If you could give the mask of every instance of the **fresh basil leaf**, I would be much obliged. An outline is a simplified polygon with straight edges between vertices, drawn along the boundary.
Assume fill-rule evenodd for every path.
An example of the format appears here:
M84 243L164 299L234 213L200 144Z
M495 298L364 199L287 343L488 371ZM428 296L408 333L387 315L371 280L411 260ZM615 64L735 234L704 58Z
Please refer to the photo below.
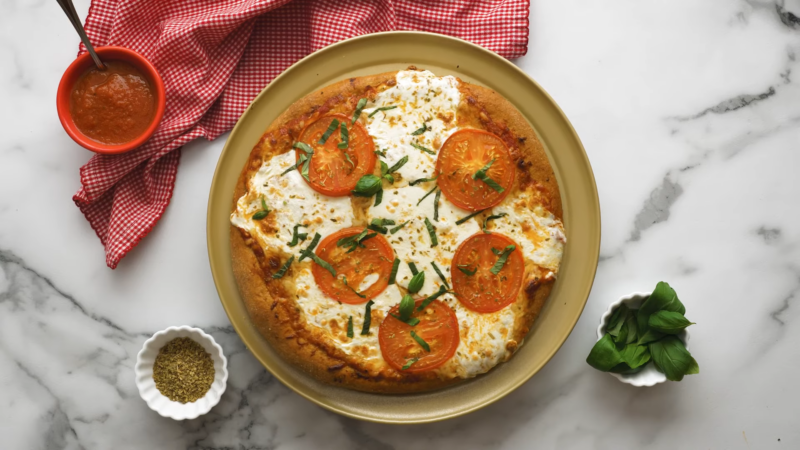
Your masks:
M361 98L357 104L357 105L352 118L351 125L355 123L361 114L362 111L366 104L368 99L366 98Z
M473 174L472 177L473 180L478 179L482 179L486 177L486 173L495 161L495 159L493 159L490 161L484 166Z
M419 271L418 270L414 262L409 262L408 264L409 268L412 273L412 275L417 275Z
M624 304L620 304L616 309L607 327L606 326L606 331L614 337L618 336L619 333L626 320L630 314L630 309Z
M413 312L415 303L411 295L407 295L409 294L403 296L400 303L399 308L400 317L402 321L407 321L411 316Z
M347 331L347 337L349 338L353 338L354 336L353 323L353 317L349 315Z
M335 269L326 261L322 259L317 255L313 254L310 256L314 262L322 267L331 273L331 275L335 278L337 275Z
M437 189L438 189L438 186L435 186L429 191L418 201L417 206L419 206L421 202L431 194Z
M424 220L425 225L429 234L431 241L431 247L436 247L438 244L438 239L436 233L436 229L426 216Z
M288 168L283 172L279 175L282 176L290 172L299 168L304 163L305 163L308 158L305 154L301 154L298 159L296 163L292 166Z
M420 291L424 283L425 279L425 273L426 272L422 271L413 276L409 283L407 288L408 292L412 294L416 293Z
M437 155L435 154L437 153L432 150L413 142L409 144L417 149L425 152L432 155Z
M628 330L627 337L625 344L630 344L636 342L638 338L638 330L637 321L636 317L635 312L632 312L626 320L626 325Z
M369 300L366 304L365 308L365 312L364 319L362 327L361 335L370 335L371 317L371 308L374 303L373 300Z
M348 284L346 277L343 274L342 278L343 284L359 297L362 298L366 298L366 296L360 293L354 288Z
M411 181L409 184L410 186L414 186L421 183L426 182L435 181L438 177L438 175L432 178L422 178L415 180Z
M418 358L412 358L408 360L404 366L402 366L401 370L406 370L412 366L412 365L418 361Z
M381 171L381 175L383 176L387 175L388 171L389 168L387 163L382 160L380 160L379 163L380 163Z
M381 177L391 184L392 184L396 181L395 180L394 176L390 174L386 174Z
M664 334L655 330L649 329L638 339L637 344L640 345L644 345L658 340L664 337Z
M340 122L340 141L337 145L338 148L343 150L347 148L349 144L349 132L344 122Z
M463 273L468 276L473 276L477 271L477 267L471 271L467 269L470 266L466 265L458 265L457 268Z
M355 188L352 192L355 196L366 197L370 197L377 194L382 188L382 183L380 178L372 174L368 174L361 177L358 181Z
M486 218L483 225L482 229L484 233L489 234L491 233L487 228L489 221L507 216L507 213L502 213L495 215L491 215Z
M478 211L477 211L463 218L456 221L456 225L460 225L464 223L474 217L482 213L487 210L486 209Z
M686 370L685 375L695 374L699 374L700 372L699 366L696 360L692 357L689 366Z
M438 221L439 209L439 204L442 192L440 188L439 191L438 189L434 198L434 221Z
M381 189L379 189L375 196L375 200L374 205L375 207L379 205L382 201L383 197L384 190L383 192L382 186Z
M629 329L627 325L627 321L625 321L620 329L618 335L614 339L616 345L619 350L622 350L626 345L628 334Z
M371 112L368 116L368 118L370 118L377 114L378 112L382 111L386 111L391 110L397 108L397 106L387 106L385 107L380 107Z
M272 276L273 279L278 279L283 277L287 271L294 260L294 255L291 255L289 259L283 265L278 272L274 273Z
M321 137L318 142L319 145L323 145L331 135L339 126L339 120L335 118L334 118L327 129L326 130Z
M409 159L407 155L404 155L404 156L388 169L387 174L391 174L395 172L405 165L407 163Z
M677 312L662 310L650 315L648 322L648 326L652 329L667 334L677 334L682 331L687 327L694 324L687 319L686 319L684 315Z
M431 352L429 344L423 339L423 338L416 334L414 330L411 330L410 334L413 339L421 346L425 349L426 352Z
M293 148L298 149L306 153L309 157L309 159L314 152L313 150L308 144L298 141L293 144Z
M508 245L504 250L495 264L489 271L495 275L496 275L500 272L507 261L508 257L509 257L510 253L514 251L516 247L515 245Z
M420 128L416 130L411 133L412 136L417 136L423 134L428 129L426 123L423 122L423 126Z
M393 264L389 278L388 284L391 285L391 284L395 284L396 280L396 276L399 268L400 261L399 259L395 259L393 263Z
M314 237L311 242L307 248L301 251L301 255L297 262L302 262L305 258L310 257L314 255L313 251L318 244L322 236L318 233L315 233Z
M436 265L435 261L431 261L431 264L434 270L440 278L444 285L447 289L451 289L447 281L445 276L437 265Z
M259 210L261 211L256 212L252 217L253 220L257 220L258 221L262 220L268 216L269 211L263 210Z
M410 221L406 221L388 231L392 234L394 234L398 232L398 231L407 225Z
M425 307L426 307L433 301L440 296L447 292L444 286L439 286L439 290L435 293L425 298L416 309L418 311L423 311Z
M587 357L586 362L591 366L598 370L607 372L623 361L620 353L617 349L610 334L606 333L594 346Z
M650 361L651 356L647 346L641 346L634 344L628 344L619 352L623 362L610 369L611 372L620 373L632 373L637 372L644 368L645 364Z
M681 381L688 370L693 370L693 359L690 353L686 349L682 341L673 335L667 335L663 339L653 342L648 345L651 356L657 368L665 374L668 380L675 381Z
M296 246L299 242L299 240L305 241L307 237L307 233L299 233L298 230L301 227L306 228L306 226L301 224L296 224L293 228L293 233L291 241L286 244L291 247Z
M649 317L654 313L663 310L677 312L681 314L685 314L685 308L678 298L674 290L666 282L659 282L651 295L644 301L639 309L637 318L638 322L638 328L640 333L648 329Z

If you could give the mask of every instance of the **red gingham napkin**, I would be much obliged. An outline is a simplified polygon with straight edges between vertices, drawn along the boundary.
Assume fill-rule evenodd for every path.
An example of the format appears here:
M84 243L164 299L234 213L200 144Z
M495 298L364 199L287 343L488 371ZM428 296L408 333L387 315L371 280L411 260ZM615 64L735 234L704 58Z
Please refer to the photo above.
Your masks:
M164 212L172 195L182 145L200 136L210 140L231 129L250 102L271 80L296 61L325 46L350 37L376 32L395 30L419 30L455 36L488 48L507 58L521 57L527 50L529 0L503 0L426 2L422 0L251 0L183 1L93 0L84 26L94 46L117 45L133 49L148 58L160 72L166 87L166 110L161 126L144 146L125 154L112 156L96 155L80 170L82 188L72 197L105 246L107 265L112 269L152 228Z

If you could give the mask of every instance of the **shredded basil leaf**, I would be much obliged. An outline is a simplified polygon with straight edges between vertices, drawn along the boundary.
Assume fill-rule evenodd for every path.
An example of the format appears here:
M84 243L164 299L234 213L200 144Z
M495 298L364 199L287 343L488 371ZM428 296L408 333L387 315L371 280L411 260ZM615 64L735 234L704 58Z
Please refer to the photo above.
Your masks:
M319 145L323 145L331 135L339 126L339 120L335 118L334 118L327 129L326 130L321 137L318 142Z
M352 169L355 169L355 165L350 158L348 153L344 152L345 158L347 163L348 163L351 165Z
M419 272L414 262L409 262L408 264L409 268L412 273L412 275L416 275Z
M491 178L487 176L484 176L481 180L494 190L499 193L501 193L505 191L505 189L501 185Z
M332 275L334 278L337 275L335 269L327 262L322 259L317 255L313 253L310 257L314 260L313 261L325 269L329 271Z
M478 211L477 211L455 222L457 224L455 225L460 225L464 223L470 219L484 212L486 209Z
M382 201L383 197L383 189L381 188L377 193L375 196L375 199L374 206L378 206Z
M432 155L436 155L436 152L418 144L413 142L409 144L417 149L425 152Z
M415 303L411 295L406 294L408 295L404 295L400 303L399 308L400 317L402 321L406 321L411 318L414 309Z
M406 221L395 227L390 229L389 231L391 234L395 234L397 232L409 223L411 221Z
M386 157L386 151L388 150L374 150L374 153L379 156L384 157Z
M417 206L426 198L438 188L438 186L435 186L429 191L418 201Z
M417 311L421 311L437 298L447 292L444 286L439 286L439 290L435 293L424 299L416 309Z
M309 171L310 163L312 154L309 154L309 156L305 161L302 166L301 171L300 169L301 175L306 181L310 181L309 176Z
M349 132L344 122L340 122L340 133L341 141L336 145L340 149L346 149L349 144Z
M480 169L474 174L472 175L472 179L483 179L486 175L486 173L495 161L495 159L493 159L490 161L484 166Z
M354 288L348 284L346 277L346 276L343 275L342 278L344 285L347 287L359 297L362 298L366 298L366 296L360 293Z
M419 292L424 284L425 278L425 272L423 271L414 275L410 281L407 288L408 292L412 294Z
M483 232L487 234L491 234L491 233L487 228L488 225L490 220L498 219L507 216L507 213L500 213L500 214L488 216L485 220L482 228Z
M411 181L409 184L410 186L414 186L421 183L426 182L435 181L438 177L438 175L432 178L423 178Z
M285 175L293 170L298 169L308 158L305 154L301 154L296 163L292 166L288 168L283 172L279 175L281 176Z
M404 155L401 159L388 169L387 173L390 174L395 172L408 162L408 156Z
M399 316L395 314L391 313L389 313L390 315L398 320L407 324L413 327L417 325L417 324L421 321L417 318L412 317L406 320L404 320Z
M418 361L418 358L410 358L406 363L401 369L402 370L406 370L412 366L412 365Z
M445 276L437 265L436 265L435 261L431 261L431 264L434 270L440 278L448 290L450 287L447 281Z
M293 144L293 148L299 149L309 155L313 155L314 151L313 150L309 145L299 141Z
M412 331L410 332L412 337L418 344L424 348L426 352L431 352L430 347L428 343L422 338L416 334L414 330L410 330Z
M434 221L438 221L439 211L439 203L441 196L442 192L440 188L436 193L435 197L434 198Z
M307 233L299 233L298 228L302 227L306 227L305 225L295 224L293 230L293 234L291 242L286 244L291 247L296 246L299 242L299 240L305 241L307 237Z
M280 269L280 270L272 275L273 280L274 279L278 279L284 276L287 271L294 260L294 255L291 255L290 257L284 264Z
M391 219L373 218L368 228L374 231L378 232L382 234L387 234L389 230L385 225L395 225L395 221Z
M508 245L503 251L498 260L492 268L490 272L496 275L498 274L505 264L511 252L515 250L516 246L514 245Z
M359 117L361 113L367 102L367 98L361 98L357 104L355 111L352 118L351 125L355 123Z
M369 331L371 323L371 308L374 303L371 299L366 303L364 319L362 327L361 335L369 335L370 333Z
M354 336L353 323L353 317L351 316L349 316L347 332L347 337L349 338L353 338Z
M386 111L391 110L397 108L397 106L386 106L384 107L380 107L371 112L368 116L368 118L370 118L377 114L378 112L382 111Z
M505 189L494 180L485 174L495 161L493 158L492 160L474 174L472 176L473 179L478 179L482 181L497 192L502 193Z
M307 248L301 251L301 255L297 262L300 262L307 257L311 257L314 255L313 251L318 244L322 236L316 232L311 242Z
M500 256L501 255L503 251L500 249L499 249L492 247L491 249L494 254L498 256Z
M431 240L431 247L436 247L438 244L438 239L436 235L436 229L433 224L429 221L427 217L424 218L425 225L430 236Z
M423 134L428 128L427 129L427 124L423 122L423 126L420 128L411 133L412 136L417 136Z
M477 267L471 271L466 268L470 266L468 265L458 265L457 268L463 273L468 276L473 276L477 271Z
M395 284L396 280L396 276L399 268L400 260L396 258L393 263L393 264L389 278L388 284L391 285L391 284Z

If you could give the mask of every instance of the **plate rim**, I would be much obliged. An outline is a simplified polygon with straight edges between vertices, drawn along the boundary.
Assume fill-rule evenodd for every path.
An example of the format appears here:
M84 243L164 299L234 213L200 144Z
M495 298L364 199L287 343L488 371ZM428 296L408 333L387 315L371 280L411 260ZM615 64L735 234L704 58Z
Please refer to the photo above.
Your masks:
M207 205L206 224L206 240L209 262L216 291L231 324L239 337L250 352L272 376L294 392L309 401L327 410L346 417L375 423L411 425L437 422L462 416L486 407L500 400L527 382L545 366L563 346L583 313L595 281L600 252L602 223L599 196L594 172L580 137L560 106L544 88L524 71L509 60L492 51L460 38L434 33L415 31L388 31L361 35L331 44L304 57L287 68L266 85L244 110L228 136L218 159L212 178ZM581 162L588 171L591 189L591 199L596 211L594 219L598 225L592 234L591 243L597 243L584 256L588 255L593 262L591 270L591 279L581 296L580 311L568 326L563 336L559 338L560 344L548 353L540 367L516 381L505 386L499 393L484 401L454 412L447 412L436 417L417 420L393 420L373 417L338 408L334 405L321 400L295 387L290 377L284 377L274 372L262 356L251 350L254 346L249 338L242 334L225 301L218 280L220 267L214 262L216 253L212 244L212 205L222 169L222 163L228 153L235 151L230 148L231 138L242 123L242 119L276 82L291 75L294 70L328 53L333 52L356 41L379 38L386 35L414 35L452 41L459 45L464 45L497 61L526 79L530 83L535 86L555 110L577 145Z

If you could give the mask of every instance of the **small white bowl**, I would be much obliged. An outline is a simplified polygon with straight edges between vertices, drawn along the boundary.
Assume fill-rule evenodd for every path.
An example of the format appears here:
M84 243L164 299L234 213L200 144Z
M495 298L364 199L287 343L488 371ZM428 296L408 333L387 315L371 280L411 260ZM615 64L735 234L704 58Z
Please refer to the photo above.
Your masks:
M135 369L136 382L140 395L150 408L162 416L178 420L193 419L210 411L219 401L226 388L226 384L228 376L226 359L221 348L212 337L200 329L186 326L168 328L155 334L145 342L142 349L138 354ZM186 337L190 338L202 346L211 356L213 360L215 373L214 381L205 396L194 402L185 404L173 401L160 393L155 384L153 377L153 365L160 349L172 339Z
M630 374L620 374L609 372L608 373L624 383L639 387L646 386L652 386L663 382L667 380L666 375L656 369L652 361L649 361L641 371ZM637 292L622 297L618 300L610 305L607 311L601 316L599 325L597 329L597 336L598 342L605 334L607 325L614 309L624 303L629 309L638 309L644 301L650 296L651 292ZM689 347L689 333L685 328L682 332L676 335L684 344L688 351Z

